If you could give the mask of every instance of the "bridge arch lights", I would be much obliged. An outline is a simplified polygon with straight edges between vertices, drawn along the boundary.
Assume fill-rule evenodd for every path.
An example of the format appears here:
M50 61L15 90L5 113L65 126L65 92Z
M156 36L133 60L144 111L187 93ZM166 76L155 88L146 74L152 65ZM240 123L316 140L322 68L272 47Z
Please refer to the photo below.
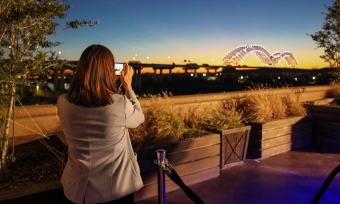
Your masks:
M287 51L281 52L277 52L273 54L271 54L268 50L263 47L259 45L248 45L244 46L241 46L229 52L223 59L225 65L227 66L238 65L243 58L250 54L254 54L260 61L262 64L272 66L277 66L280 60L285 60L288 66L292 67L296 67L298 63L295 57L292 53Z

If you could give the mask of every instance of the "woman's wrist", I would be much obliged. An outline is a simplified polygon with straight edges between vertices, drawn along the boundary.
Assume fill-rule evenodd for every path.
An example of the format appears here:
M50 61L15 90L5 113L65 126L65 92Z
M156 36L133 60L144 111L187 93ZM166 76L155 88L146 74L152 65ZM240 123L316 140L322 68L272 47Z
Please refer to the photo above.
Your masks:
M131 84L124 84L124 88L126 92L129 92L133 90Z
M135 94L132 88L128 89L125 89L125 94L127 98L131 100L132 98L133 100L137 99Z

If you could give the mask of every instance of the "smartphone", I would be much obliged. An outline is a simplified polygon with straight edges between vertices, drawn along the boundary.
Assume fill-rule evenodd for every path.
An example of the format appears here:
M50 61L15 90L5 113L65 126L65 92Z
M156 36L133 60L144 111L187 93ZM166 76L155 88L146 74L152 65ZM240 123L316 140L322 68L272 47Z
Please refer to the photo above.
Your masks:
M124 64L122 63L115 63L115 74L117 75L121 75L122 69L123 71Z

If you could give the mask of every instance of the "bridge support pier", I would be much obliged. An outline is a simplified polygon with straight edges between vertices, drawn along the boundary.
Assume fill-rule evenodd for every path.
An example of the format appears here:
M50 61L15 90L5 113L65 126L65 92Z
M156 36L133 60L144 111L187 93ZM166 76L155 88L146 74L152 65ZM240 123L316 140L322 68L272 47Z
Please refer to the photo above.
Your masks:
M157 79L157 69L155 68L153 68L154 72L154 74L153 78L156 79Z
M135 71L137 71L137 84L139 92L141 91L142 87L142 81L141 72L142 68L143 67L139 68Z

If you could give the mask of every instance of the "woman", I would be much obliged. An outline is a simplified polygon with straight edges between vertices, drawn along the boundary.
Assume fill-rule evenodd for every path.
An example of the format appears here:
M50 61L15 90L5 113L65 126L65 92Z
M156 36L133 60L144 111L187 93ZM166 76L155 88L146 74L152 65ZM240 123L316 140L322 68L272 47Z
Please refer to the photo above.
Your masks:
M117 203L133 203L133 193L143 187L136 156L133 151L129 137L128 128L135 128L141 124L144 120L144 116L140 105L132 88L131 84L133 73L133 69L125 64L120 78L125 91L125 95L118 94L113 55L109 49L100 45L90 45L81 55L68 95L59 97L57 104L61 127L64 133L66 142L68 146L68 160L63 172L61 180L65 196L71 201L75 203L102 203L106 202Z

